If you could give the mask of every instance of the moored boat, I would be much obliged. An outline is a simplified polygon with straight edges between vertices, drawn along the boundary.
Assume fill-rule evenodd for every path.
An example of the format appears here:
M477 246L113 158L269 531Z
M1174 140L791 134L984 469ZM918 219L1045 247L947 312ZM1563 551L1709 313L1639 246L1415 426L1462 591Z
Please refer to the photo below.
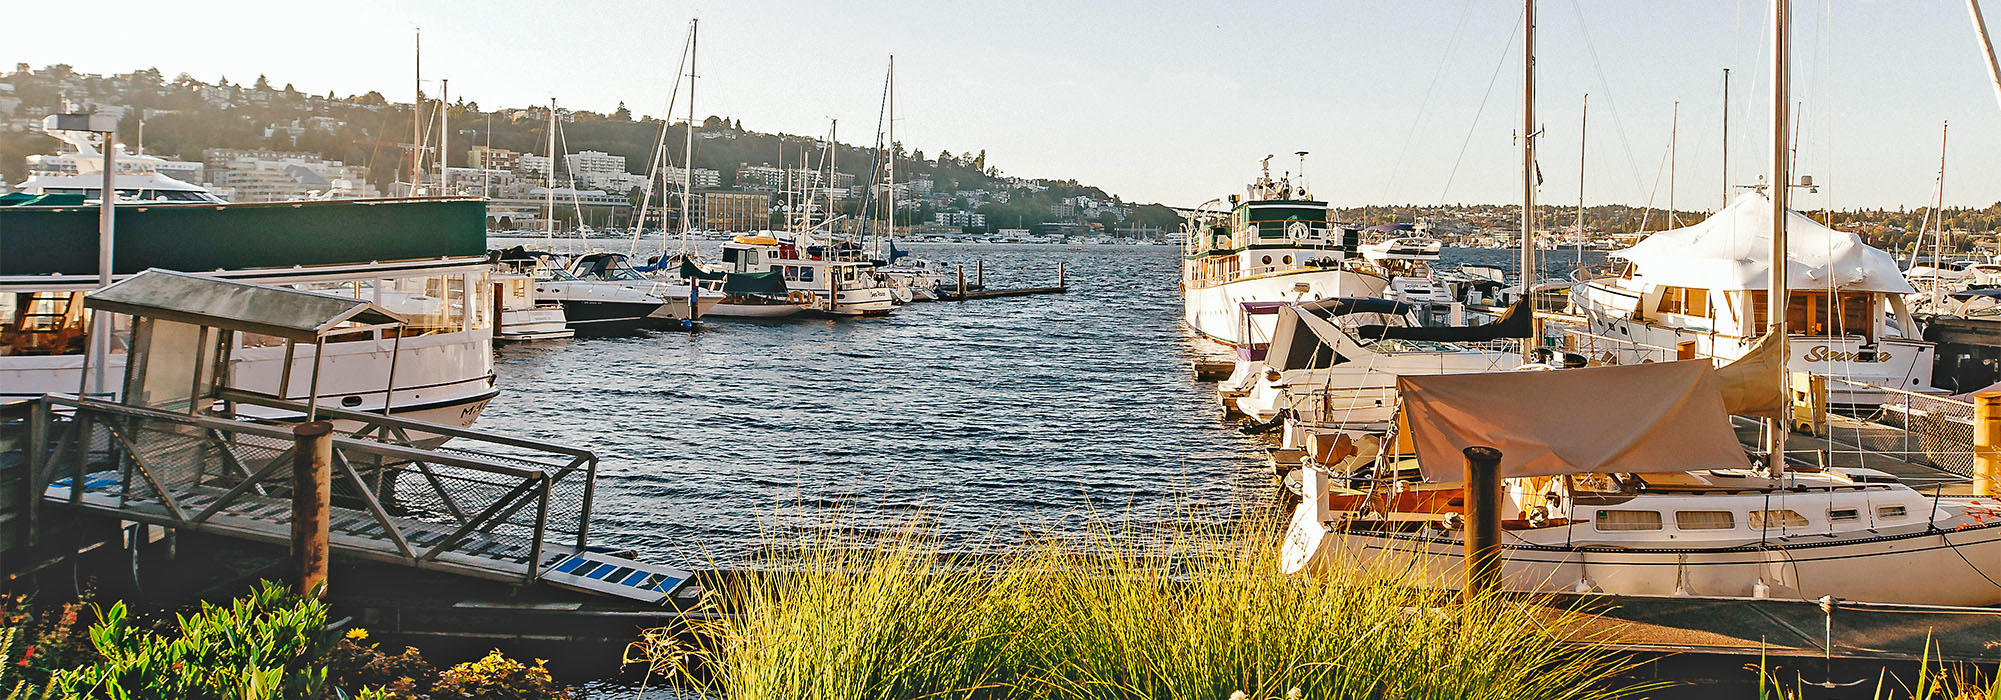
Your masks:
M1264 356L1274 329L1276 305L1334 298L1383 297L1390 281L1382 275L1351 269L1346 265L1359 242L1358 234L1333 222L1328 205L1286 179L1272 180L1267 170L1243 195L1231 195L1226 204L1217 200L1204 205L1190 224L1184 252L1181 287L1184 298L1184 323L1197 334L1233 348L1241 359L1258 359Z

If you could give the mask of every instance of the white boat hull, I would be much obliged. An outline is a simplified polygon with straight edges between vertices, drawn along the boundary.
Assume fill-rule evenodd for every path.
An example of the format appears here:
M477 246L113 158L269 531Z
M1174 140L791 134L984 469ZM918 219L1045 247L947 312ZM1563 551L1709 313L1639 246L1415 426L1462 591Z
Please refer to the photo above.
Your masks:
M396 362L396 389L390 406L395 416L462 427L471 425L495 393L490 331L484 329L403 338ZM328 343L319 386L320 405L353 411L382 412L394 339ZM48 355L0 357L0 400L34 398L49 393L74 393L80 389L83 355ZM284 365L284 346L238 347L231 352L230 387L257 393L277 396ZM307 401L314 358L310 347L300 347L294 355L286 400ZM108 361L113 377L123 377L126 355L114 352ZM264 415L261 410L245 407L240 411L247 415Z
M1389 286L1389 280L1375 275L1334 268L1291 271L1246 278L1213 286L1184 289L1184 323L1197 333L1237 349L1241 358L1260 359L1262 345L1269 342L1275 326L1275 316L1247 314L1242 305L1248 302L1299 302L1341 297L1382 298Z
M1811 600L1830 595L1845 600L1906 604L1984 606L2001 604L2001 589L1988 576L2001 581L2001 523L1983 527L1832 542L1811 535L1762 547L1740 547L1723 550L1504 546L1501 583L1506 590L1526 592L1599 592L1618 595L1663 596L1763 597ZM1392 536L1370 533L1341 533L1297 513L1283 545L1286 569L1301 572L1347 565L1380 563L1451 588L1463 581L1464 543L1455 536Z
M792 316L805 311L808 306L804 303L748 304L723 302L713 306L704 312L704 316L739 318L775 318Z

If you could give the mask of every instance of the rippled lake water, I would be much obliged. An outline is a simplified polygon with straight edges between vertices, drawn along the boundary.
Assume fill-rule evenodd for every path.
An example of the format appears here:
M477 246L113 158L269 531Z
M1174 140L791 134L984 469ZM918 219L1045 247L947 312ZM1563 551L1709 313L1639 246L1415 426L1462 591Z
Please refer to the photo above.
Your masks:
M634 547L647 559L689 565L741 565L761 538L761 523L879 526L931 516L956 543L1011 536L1022 527L1062 530L1091 517L1112 525L1124 518L1256 503L1273 493L1251 441L1220 421L1212 389L1189 376L1189 336L1179 328L1178 248L1167 246L912 245L918 256L966 267L969 280L982 259L988 287L1051 286L1059 261L1069 269L1069 294L913 304L880 319L713 320L706 331L503 346L496 367L502 391L476 426L586 446L602 456L593 520L594 542Z

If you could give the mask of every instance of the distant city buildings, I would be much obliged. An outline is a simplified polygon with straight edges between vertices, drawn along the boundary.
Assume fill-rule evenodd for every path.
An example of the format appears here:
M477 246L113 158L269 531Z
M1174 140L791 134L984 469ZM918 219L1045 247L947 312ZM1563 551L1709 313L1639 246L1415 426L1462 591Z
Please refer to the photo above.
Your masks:
M209 178L216 186L232 188L235 202L271 202L318 198L369 198L381 196L375 186L367 182L367 168L324 159L315 154L263 150L210 148L203 151L203 165Z
M692 204L695 228L712 231L741 232L769 229L771 198L766 193L721 190L697 192Z

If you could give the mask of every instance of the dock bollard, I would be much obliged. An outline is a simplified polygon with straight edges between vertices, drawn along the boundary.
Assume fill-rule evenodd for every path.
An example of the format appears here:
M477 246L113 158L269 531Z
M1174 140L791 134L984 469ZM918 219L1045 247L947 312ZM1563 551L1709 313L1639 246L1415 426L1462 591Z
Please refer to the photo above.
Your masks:
M1502 453L1493 447L1473 446L1462 450L1467 462L1463 495L1465 527L1465 583L1461 595L1469 600L1499 587L1501 560L1500 492L1501 488L1500 465Z
M296 565L294 583L300 596L310 596L326 582L329 556L329 531L331 440L333 425L330 421L313 421L294 425L293 430L295 443L293 479L292 549Z
M985 289L984 284L984 260L979 258L976 262L976 271L975 286L980 289Z
M957 267L957 291L958 300L963 301L966 296L967 290L963 264Z
M1974 458L1974 490L1976 495L1986 497L2001 496L2001 392L1982 392L1974 395L1974 415L1973 436Z
M1058 271L1058 288L1063 288L1067 287L1066 278L1066 263L1062 262L1059 262Z

